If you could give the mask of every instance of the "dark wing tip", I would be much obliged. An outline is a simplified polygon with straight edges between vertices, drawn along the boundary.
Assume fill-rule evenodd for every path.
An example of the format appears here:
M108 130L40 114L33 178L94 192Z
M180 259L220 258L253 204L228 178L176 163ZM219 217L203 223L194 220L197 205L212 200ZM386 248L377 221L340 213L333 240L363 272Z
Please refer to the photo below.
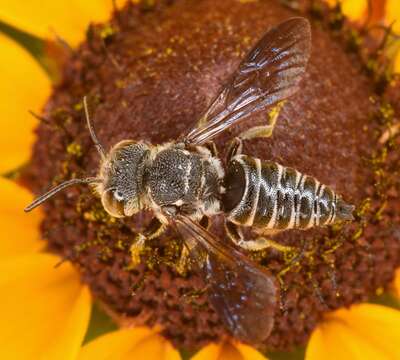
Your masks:
M299 16L295 16L297 17L292 17L285 21L284 23L290 24L292 26L297 26L302 27L308 29L309 32L311 28L309 20L307 18Z
M274 276L262 267L254 263L241 253L230 245L221 241L213 234L206 230L189 218L180 215L175 219L171 219L172 224L176 226L190 249L194 243L199 246L207 256L195 259L200 260L198 264L202 275L208 285L208 294L210 303L222 321L234 337L242 341L254 344L262 343L270 334L273 327L279 289ZM191 249L190 255L194 255Z
M311 53L312 35L311 29L311 25L309 20L303 17L293 17L286 21L286 22L282 24L287 26L287 30L296 34L295 36L301 44L303 53L307 61L308 61Z
M228 81L202 117L202 124L198 124L184 139L185 144L201 144L211 139L221 132L254 114L259 113L268 107L288 98L298 91L300 82L306 70L311 51L311 29L310 22L304 17L293 17L268 30L244 58L236 71Z
M303 17L292 17L285 21L286 22L281 23L281 26L286 26L286 27L295 29L302 32L304 34L309 34L310 39L311 41L311 26L310 22L307 18Z

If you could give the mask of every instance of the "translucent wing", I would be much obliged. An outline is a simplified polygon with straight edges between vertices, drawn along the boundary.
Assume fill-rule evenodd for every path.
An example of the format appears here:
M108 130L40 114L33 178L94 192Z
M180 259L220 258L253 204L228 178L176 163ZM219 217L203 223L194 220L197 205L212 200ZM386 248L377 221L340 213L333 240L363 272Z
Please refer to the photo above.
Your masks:
M177 228L183 237L192 257L199 266L205 279L208 289L209 300L220 317L235 337L241 340L255 344L260 343L268 337L272 329L274 321L274 315L277 299L277 288L273 277L264 269L249 260L242 254L232 247L219 241L216 237L207 231L198 224L185 217L179 216L174 220Z
M275 104L293 95L298 89L299 82L302 78L309 59L311 48L311 33L309 21L301 17L289 19L267 32L264 36L248 54L235 72L200 120L200 125L191 131L184 139L185 143L196 145L204 143L229 127L254 114L258 113Z

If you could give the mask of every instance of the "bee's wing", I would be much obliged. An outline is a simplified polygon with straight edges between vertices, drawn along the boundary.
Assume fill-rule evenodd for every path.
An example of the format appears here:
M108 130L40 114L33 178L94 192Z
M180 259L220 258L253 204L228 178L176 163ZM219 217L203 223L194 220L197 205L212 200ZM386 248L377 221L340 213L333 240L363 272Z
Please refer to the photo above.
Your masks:
M248 54L219 94L205 113L201 118L197 127L189 132L183 140L188 144L199 145L209 140L226 129L251 115L258 113L275 104L293 95L298 89L299 82L302 78L309 59L311 48L311 32L308 20L299 17L287 20L269 31L263 37Z
M173 221L189 249L192 257L200 268L208 288L209 300L220 317L236 338L252 343L260 343L268 337L272 329L274 321L274 315L277 299L277 288L273 277L263 268L247 259L244 255L232 247L222 242L198 224L186 217L179 216Z

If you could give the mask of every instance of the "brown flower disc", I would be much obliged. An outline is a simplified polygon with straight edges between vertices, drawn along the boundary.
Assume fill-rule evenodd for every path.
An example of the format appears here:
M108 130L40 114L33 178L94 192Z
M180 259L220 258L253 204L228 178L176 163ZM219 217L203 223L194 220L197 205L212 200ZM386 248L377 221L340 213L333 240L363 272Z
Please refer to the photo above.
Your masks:
M234 0L210 0L188 1L164 1L150 9L131 4L114 16L110 24L91 27L86 41L65 65L62 81L55 89L43 115L52 123L40 125L31 164L24 176L36 193L42 193L50 185L75 176L95 175L100 160L86 127L81 102L83 95L90 95L92 116L99 138L107 149L122 139L144 140L159 143L174 139L194 125L203 111L252 45L272 26L288 18L299 14L272 0L241 3ZM283 276L282 307L276 309L274 330L264 345L270 349L286 349L305 342L317 322L326 311L365 300L390 283L395 268L400 265L399 236L399 203L395 201L400 186L390 183L400 157L393 153L384 161L377 157L382 147L377 141L384 128L380 100L374 95L372 82L364 73L358 56L345 52L343 44L316 20L311 19L313 27L313 52L301 90L284 105L272 138L247 142L244 150L247 154L274 161L314 176L331 187L359 209L356 221L342 227L283 232L274 238L279 242L299 247L303 244L315 254L305 256ZM179 256L180 238L171 230L159 239L149 242L141 265L135 269L130 268L129 248L136 232L149 216L138 216L133 219L114 220L109 217L87 187L69 188L46 203L42 233L51 250L63 255L80 268L83 281L89 285L93 293L122 323L124 318L136 324L161 324L164 334L180 347L195 349L228 333L207 301L203 282L193 271L186 276L178 275L173 266ZM282 254L267 250L252 256L276 274L289 262ZM215 140L222 155L230 138L248 126L266 120L260 117L226 132Z

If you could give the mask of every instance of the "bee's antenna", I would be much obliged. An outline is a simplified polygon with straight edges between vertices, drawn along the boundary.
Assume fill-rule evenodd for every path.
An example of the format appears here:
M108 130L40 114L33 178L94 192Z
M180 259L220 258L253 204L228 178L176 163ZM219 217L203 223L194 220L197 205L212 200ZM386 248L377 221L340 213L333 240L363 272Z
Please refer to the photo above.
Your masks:
M106 154L104 148L96 136L94 128L90 120L89 112L87 102L87 98L85 95L83 98L83 102L86 119L88 128L92 139L98 151L102 158L103 160L106 156Z
M67 187L78 184L83 184L100 183L101 179L90 177L92 178L80 179L74 179L68 180L54 187L44 194L40 196L24 209L25 212L29 212L35 208L60 191Z

